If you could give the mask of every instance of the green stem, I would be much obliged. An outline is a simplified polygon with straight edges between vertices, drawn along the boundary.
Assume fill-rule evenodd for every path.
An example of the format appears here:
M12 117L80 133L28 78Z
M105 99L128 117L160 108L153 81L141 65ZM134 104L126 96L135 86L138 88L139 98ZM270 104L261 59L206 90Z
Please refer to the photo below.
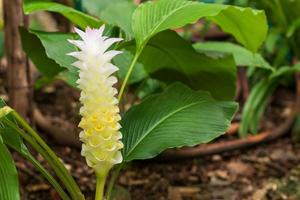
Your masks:
M104 200L104 188L107 175L101 175L96 173L96 179L97 177L96 184L96 189L95 200Z
M119 164L113 171L109 182L107 187L106 196L106 200L111 200L111 196L113 189L113 187L118 176L121 170L124 165L123 163L121 164Z
M287 20L285 16L283 8L280 2L281 1L275 0L275 6L277 7L278 15L281 20L283 26L285 27L281 27L284 29L282 30L287 30L288 26Z
M31 155L24 155L33 165L51 184L55 189L58 193L62 199L63 200L70 200L70 198L65 192L59 184L47 170Z
M55 189L63 200L70 200L70 198L65 192L59 184L54 178L39 162L28 152L29 153L25 153L21 151L20 151L12 145L9 144L11 143L7 143L8 146L13 149L19 153L25 158L41 173L49 182Z
M57 175L64 184L66 188L69 192L72 197L72 199L84 199L82 195L81 197L72 186L72 185L67 177L70 176L68 172L63 172L61 167L65 168L64 167L57 158L58 162L53 157L48 154L47 150L43 149L37 142L34 138L27 134L17 127L16 127L14 123L7 119L4 119L3 122L7 125L14 129L19 135L33 147L37 152L41 154L50 165L53 169ZM16 116L16 112L12 112L14 116L20 118L20 116ZM19 120L18 118L17 120L22 124Z
M66 179L59 169L57 165L53 163L53 161L50 157L45 151L34 139L17 127L12 122L7 119L2 120L5 124L13 129L27 142L39 153L41 154L50 165L56 173L57 175L64 184L70 193L73 191Z
M136 63L141 52L140 50L137 50L133 59L130 65L124 80L121 87L118 97L119 102L121 100L126 86L131 74L134 67Z
M76 183L75 181L68 171L56 155L51 149L44 141L31 127L17 112L13 111L12 113L16 119L26 130L41 146L41 147L45 149L45 150L49 155L53 161L57 166L69 183L75 193L74 195L74 199L82 200L84 197L79 187Z

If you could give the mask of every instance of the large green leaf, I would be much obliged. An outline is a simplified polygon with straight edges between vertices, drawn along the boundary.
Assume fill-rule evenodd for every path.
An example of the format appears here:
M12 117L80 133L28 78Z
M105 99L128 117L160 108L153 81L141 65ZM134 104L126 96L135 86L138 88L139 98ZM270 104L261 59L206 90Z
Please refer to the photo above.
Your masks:
M77 51L76 47L68 42L68 39L73 39L77 36L76 35L71 33L63 33L55 32L51 33L47 32L30 30L30 32L36 35L40 40L44 48L45 48L46 54L49 58L54 60L56 63L62 67L66 68L70 71L73 72L77 72L77 68L73 66L72 67L72 63L76 61L75 58L65 55L68 53L72 52Z
M121 121L124 147L123 152L124 160L129 161L137 159L146 159L151 158L168 148L187 146L193 146L202 143L207 143L224 133L228 129L231 120L237 109L237 104L233 102L215 101L207 92L201 91L194 91L183 85L178 83L169 87L166 91L161 94L153 95L147 98L140 104L131 108L123 117Z
M34 34L30 33L29 31L24 28L20 28L20 33L22 41L22 45L23 49L27 55L35 65L38 69L41 74L47 77L53 77L63 70L58 64L51 59L48 58L45 52L45 49L42 44L38 37Z
M107 8L112 5L114 5L125 2L132 2L132 0L100 0L102 1L96 0L85 0L83 1L82 2L83 6L88 12L89 13L99 17L101 17L101 13Z
M263 11L258 11L247 8L242 8L218 4L208 4L184 0L159 0L156 2L148 2L141 5L134 11L132 22L133 31L136 39L138 49L142 50L143 46L147 43L149 39L159 32L168 29L172 29L181 27L187 24L194 23L202 17L207 17L216 23L226 32L231 34L242 44L251 51L256 51L257 49L265 39L267 32L267 24L265 15Z
M46 59L44 60L50 59L54 61L59 66L63 68L64 68L68 69L60 73L59 77L66 81L66 82L72 86L76 87L76 83L75 83L78 78L78 69L71 64L76 61L73 57L65 55L68 53L72 52L77 51L76 47L68 42L68 39L73 39L78 36L74 35L76 34L68 33L53 33L38 31L30 30L30 33L34 34L40 41L44 49L45 50L37 51L38 54L39 52L40 59ZM45 56L43 52L45 52L47 56Z
M48 11L55 12L59 13L68 19L73 23L83 28L87 27L88 26L95 27L99 27L99 26L104 23L93 17L76 10L72 8L58 3L52 2L45 0L24 0L23 5L23 7L25 14L30 14L37 11Z
M72 33L65 33L53 32L51 33L47 32L30 30L30 32L36 35L40 40L45 50L47 57L53 60L60 66L69 70L61 72L60 77L69 84L75 87L76 87L76 83L75 83L79 76L78 75L78 69L71 64L77 60L71 56L67 56L67 54L71 52L77 51L76 47L68 42L68 39L77 39L78 36Z
M195 49L199 52L207 54L214 55L214 53L217 57L219 54L229 53L233 54L235 61L238 66L258 67L270 70L274 70L273 69L270 65L260 54L256 53L254 53L246 49L241 46L228 42L200 42L193 45Z
M208 91L217 99L228 100L233 98L235 94L236 74L236 66L232 56L229 56L217 58L213 58L196 52L190 43L181 38L176 32L168 30L158 34L150 40L139 58L138 62L139 64L135 66L134 70L141 70L142 66L153 77L168 83L179 81L184 83L195 89L200 89ZM129 48L133 53L135 50L133 46ZM125 68L120 62L120 67ZM119 55L123 57L127 55Z
M1 162L0 167L0 199L7 200L18 200L20 199L19 188L19 184L17 171L12 157L6 146L4 144L0 134L0 158Z
M68 42L68 39L78 39L76 34L70 33L50 32L46 32L34 30L29 30L30 34L32 34L40 40L41 46L39 46L39 49L35 49L34 52L29 52L29 57L34 60L39 58L39 62L35 62L38 68L51 67L42 65L47 62L54 66L52 60L55 62L56 66L58 66L62 69L68 69L61 72L58 77L64 80L69 84L76 87L76 83L75 83L78 78L78 69L71 64L77 60L70 56L66 55L71 52L77 51L76 47ZM33 56L34 53L34 58Z
M70 39L74 39L77 35L70 33L53 33L31 30L27 30L21 27L20 31L22 40L23 48L26 53L30 58L41 73L42 75L46 76L45 83L50 82L55 76L64 80L69 84L74 87L76 87L76 83L75 83L78 78L78 71L76 67L72 66L72 63L75 62L75 59L65 54L78 50L66 40Z
M106 23L107 24L117 26L123 30L125 32L126 40L128 40L132 39L133 35L131 26L132 16L134 11L136 7L132 0L100 0L102 1L96 0L85 0L81 3L83 3L83 7L87 10L87 12L96 16Z
M131 25L132 17L133 13L136 8L136 5L131 2L127 1L123 1L122 3L112 4L109 5L101 14L101 19L105 21L106 23L120 27L126 34L126 39L128 40L133 38L133 34Z

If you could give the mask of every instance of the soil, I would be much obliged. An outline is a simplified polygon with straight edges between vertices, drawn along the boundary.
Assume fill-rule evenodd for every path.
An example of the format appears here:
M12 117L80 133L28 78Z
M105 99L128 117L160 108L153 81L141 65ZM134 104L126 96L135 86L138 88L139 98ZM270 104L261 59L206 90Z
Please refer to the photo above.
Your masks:
M219 155L207 156L195 159L181 160L166 162L154 160L133 162L122 171L118 181L119 191L124 200L131 194L131 200L164 200L168 199L173 200L210 200L214 199L219 200L223 199L226 200L297 199L295 195L300 184L300 167L297 167L300 161L300 149L298 145L292 142L289 135L271 143L262 145L248 150L230 152ZM35 200L60 199L48 183L44 182L36 171L25 161L17 155L15 156L20 175L20 180L22 187L22 199ZM95 178L92 170L87 167L83 158L81 157L79 149L52 145L55 151L64 161L66 166L70 170L88 199L93 199L93 193L95 185ZM38 156L39 161L44 160Z

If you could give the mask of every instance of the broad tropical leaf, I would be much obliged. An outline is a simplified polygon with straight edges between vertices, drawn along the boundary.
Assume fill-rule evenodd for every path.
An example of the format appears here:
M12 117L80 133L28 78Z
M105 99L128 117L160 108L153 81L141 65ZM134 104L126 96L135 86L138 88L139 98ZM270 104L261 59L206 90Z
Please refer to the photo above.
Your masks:
M87 12L91 14L99 17L100 19L101 17L101 15L102 11L103 11L110 6L125 2L132 2L132 0L100 0L102 1L96 0L85 0L83 1L82 2L83 6L87 11Z
M149 40L152 37L156 34L167 29L172 29L181 27L185 25L194 23L202 17L206 17L219 25L224 31L233 35L240 43L253 52L257 50L257 49L265 39L267 32L267 24L265 15L263 11L258 11L247 8L243 8L218 4L208 4L184 0L159 0L156 2L148 2L140 5L134 12L132 22L133 31L135 36L138 50L141 51L143 47ZM256 27L255 31L252 27Z
M101 13L101 19L105 21L106 23L120 27L126 34L126 39L128 40L133 38L133 34L131 25L132 17L133 13L136 8L136 4L135 6L132 2L125 1L121 2L123 3L111 4Z
M121 121L124 147L123 155L125 161L129 161L137 159L146 159L151 158L168 148L187 146L193 146L202 143L206 143L221 135L228 129L231 120L237 109L237 104L233 102L215 101L207 92L201 91L194 91L181 84L178 83L171 86L163 93L151 96L147 98L140 104L131 108L130 110L126 112Z
M100 0L102 1L96 0L85 0L83 1L82 2L83 6L87 11L89 13L95 16L96 16L107 24L116 26L120 28L124 31L126 36L124 39L129 40L133 38L132 28L131 27L132 15L136 7L132 0Z
M139 58L138 63L134 68L135 76L137 75L137 71L141 71L143 67L152 77L168 83L179 81L184 83L197 90L200 89L208 91L212 94L213 97L224 100L230 100L235 96L236 82L236 66L232 56L225 56L217 58L210 57L200 53L197 53L190 43L186 41L173 31L168 30L160 33L153 37L146 46ZM129 65L125 62L118 62L122 72L122 68L126 69ZM127 53L123 55L119 55L120 59L126 60ZM136 48L133 46L130 48L126 48L134 52Z
M51 78L55 76L60 72L63 70L56 62L51 59L48 58L45 52L45 49L42 44L38 37L30 32L24 28L19 28L22 41L22 46L24 51L38 69L41 74L49 78Z
M23 48L26 53L33 62L38 69L45 78L36 83L39 85L50 82L55 78L59 78L65 80L70 86L76 87L76 83L75 83L78 78L78 73L76 68L72 64L75 60L71 57L65 55L70 52L75 51L75 47L69 43L68 43L67 39L74 39L75 35L70 33L53 33L31 30L27 30L21 27L20 31L22 40Z
M211 55L219 56L219 54L225 54L223 53L233 54L235 61L238 66L258 67L270 70L274 70L273 69L270 65L260 54L251 52L243 47L229 42L200 42L193 45L195 49L199 52Z
M88 26L95 27L99 27L99 26L104 23L102 22L97 19L93 17L76 10L70 7L57 3L45 0L24 0L23 5L23 7L25 14L30 14L34 12L41 11L46 11L55 12L59 13L68 19L73 23L83 28L87 27Z
M46 54L49 58L54 60L56 63L62 67L66 68L70 71L73 72L77 72L77 71L76 67L72 66L72 63L76 60L70 56L65 55L71 52L76 51L76 48L68 42L68 39L74 39L75 35L76 34L68 33L61 33L57 32L51 33L47 32L30 30L31 33L36 35L40 40L42 44L45 49Z
M33 35L29 37L37 38L36 37L40 40L39 46L35 46L39 49L35 49L34 52L29 52L28 55L36 65L38 69L41 69L45 71L50 70L49 68L53 67L55 69L54 71L58 72L59 67L61 72L58 77L64 80L69 84L74 87L76 87L76 83L75 83L78 78L78 69L71 64L75 62L75 60L72 56L67 56L68 53L76 51L76 47L68 42L68 39L75 39L75 34L70 33L50 32L46 32L34 30L29 30L28 33ZM26 43L34 42L35 41L22 41ZM47 62L50 65L46 65ZM52 73L55 75L58 73ZM25 34L27 32L24 30Z

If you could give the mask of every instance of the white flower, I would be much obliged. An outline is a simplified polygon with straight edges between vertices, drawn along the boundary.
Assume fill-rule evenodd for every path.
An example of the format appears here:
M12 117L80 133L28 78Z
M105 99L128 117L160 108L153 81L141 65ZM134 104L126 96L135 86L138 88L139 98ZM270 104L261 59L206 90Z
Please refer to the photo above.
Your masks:
M115 96L118 91L112 86L117 82L117 78L111 75L119 69L111 63L111 59L122 52L108 49L111 45L122 40L119 38L110 38L103 36L104 28L104 24L101 28L97 29L86 28L85 32L75 28L76 33L78 33L82 40L70 40L68 41L78 47L80 51L74 52L67 54L79 59L73 65L79 68L79 78L77 81L78 87L82 90L80 100L82 104L80 111L82 119L79 125L83 130L80 134L80 138L83 143L82 148L82 155L86 157L87 162L89 166L97 170L107 171L115 164L122 163L122 156L120 150L124 146L120 140L122 136L119 130L121 128L119 121L121 118L119 114L118 100Z

